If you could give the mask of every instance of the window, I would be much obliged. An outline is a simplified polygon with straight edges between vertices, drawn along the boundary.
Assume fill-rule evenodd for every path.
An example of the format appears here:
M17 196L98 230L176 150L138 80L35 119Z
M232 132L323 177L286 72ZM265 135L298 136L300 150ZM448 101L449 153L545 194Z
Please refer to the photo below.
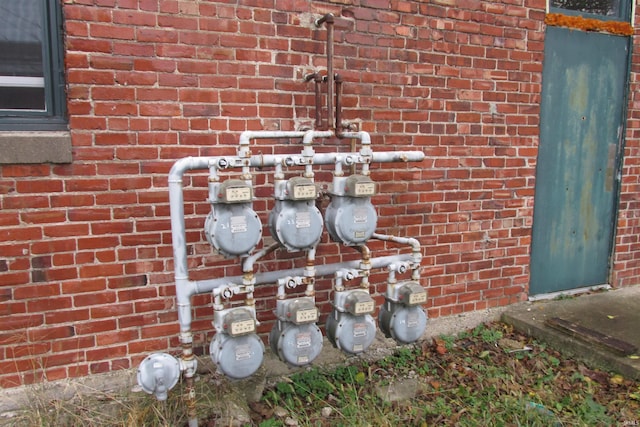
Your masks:
M0 0L0 130L17 130L21 131L42 130L66 130L66 104L64 79L61 6L59 0Z
M598 15L598 19L613 19L627 21L629 16L630 8L629 0L551 0L551 7L557 9L564 9L576 13L580 13Z

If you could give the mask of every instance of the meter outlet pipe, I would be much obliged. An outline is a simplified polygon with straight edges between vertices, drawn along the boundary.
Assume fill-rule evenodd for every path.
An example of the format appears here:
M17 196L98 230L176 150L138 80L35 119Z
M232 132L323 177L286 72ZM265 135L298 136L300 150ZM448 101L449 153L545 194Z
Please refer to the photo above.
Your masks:
M397 236L374 233L372 236L372 238L379 240L392 242L403 245L407 245L411 247L412 251L413 266L412 267L412 280L420 280L419 272L420 266L422 259L422 249L419 240L413 238L401 237Z

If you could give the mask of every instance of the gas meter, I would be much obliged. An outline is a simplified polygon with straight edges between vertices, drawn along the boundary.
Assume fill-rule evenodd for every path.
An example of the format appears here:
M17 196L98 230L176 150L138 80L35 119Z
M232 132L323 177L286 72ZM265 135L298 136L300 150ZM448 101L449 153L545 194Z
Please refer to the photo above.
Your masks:
M408 281L408 282L396 284L388 287L384 305L381 307L378 318L380 328L386 337L391 337L395 340L401 343L411 343L419 339L425 331L427 322L427 316L421 305L427 301L427 292L420 284L414 281Z
M304 177L295 177L286 181L282 180L276 183L275 194L275 206L269 217L269 225L272 236L281 244L291 251L298 251L312 248L317 244L321 237L323 226L322 216L314 202L317 196L317 189L312 180Z
M276 314L278 319L270 333L269 340L272 351L282 360L294 366L302 366L310 363L321 353L323 340L322 334L316 323L319 317L318 310L313 299L309 297L277 301Z
M377 214L371 202L371 198L375 193L375 184L369 176L355 174L348 177L334 177L334 183L331 202L325 211L325 221L329 234L334 241L341 242L347 245L355 245L364 243L372 236L375 231L377 220Z
M353 354L364 352L372 343L375 337L376 327L375 322L371 315L375 310L375 303L368 291L361 289L341 291L335 291L334 296L334 307L326 322L326 331L329 341L336 347L345 352Z
M256 333L256 327L255 312L247 307L237 307L214 312L214 319L213 323L216 330L216 334L210 345L210 354L213 361L223 374L236 379L245 378L255 373L262 363L264 352L264 345Z
M260 219L252 208L253 192L252 186L244 180L230 179L221 183L215 182L210 184L209 198L212 209L205 221L205 234L208 241L218 252L227 257L246 256L253 250L260 240L262 235L262 227Z

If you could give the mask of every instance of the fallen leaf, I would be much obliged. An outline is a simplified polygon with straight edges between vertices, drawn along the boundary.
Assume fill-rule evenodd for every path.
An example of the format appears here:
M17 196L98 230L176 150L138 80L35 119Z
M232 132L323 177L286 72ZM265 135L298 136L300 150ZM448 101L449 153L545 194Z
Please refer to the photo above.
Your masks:
M613 375L610 379L610 383L619 385L624 383L624 379L621 375L617 374L615 375Z
M607 315L607 318L612 319L613 319L617 316L610 315Z
M435 347L436 352L441 355L443 355L447 353L446 345L444 341L440 338L433 338L433 343Z
M627 357L634 360L640 359L640 356L636 355L631 355Z

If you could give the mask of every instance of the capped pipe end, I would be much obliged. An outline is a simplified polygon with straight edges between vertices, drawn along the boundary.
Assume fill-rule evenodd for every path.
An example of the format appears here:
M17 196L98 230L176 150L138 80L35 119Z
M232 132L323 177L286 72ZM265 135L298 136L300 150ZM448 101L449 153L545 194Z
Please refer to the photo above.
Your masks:
M334 22L334 15L331 13L327 13L322 17L315 20L314 23L317 28L321 27L325 22L329 24L333 24Z

